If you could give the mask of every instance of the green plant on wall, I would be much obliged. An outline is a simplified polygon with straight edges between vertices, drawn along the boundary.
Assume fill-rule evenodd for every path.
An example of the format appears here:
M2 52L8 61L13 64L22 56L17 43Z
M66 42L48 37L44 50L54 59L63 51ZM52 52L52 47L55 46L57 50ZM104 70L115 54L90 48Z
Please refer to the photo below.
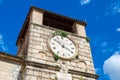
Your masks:
M21 54L18 55L19 58L24 59L25 57L25 55Z
M60 57L56 54L54 54L54 59L56 62L59 58Z
M58 76L55 76L55 80L58 80L57 77Z
M88 37L86 37L86 41L89 42L90 42L90 38Z
M76 55L76 59L79 59L79 57L80 56Z
M69 34L68 33L64 31L60 30L56 30L58 31L55 31L54 35L59 35L65 37Z
M84 77L80 76L80 80L83 80L83 78Z
M60 66L59 65L55 65L56 68L60 68Z

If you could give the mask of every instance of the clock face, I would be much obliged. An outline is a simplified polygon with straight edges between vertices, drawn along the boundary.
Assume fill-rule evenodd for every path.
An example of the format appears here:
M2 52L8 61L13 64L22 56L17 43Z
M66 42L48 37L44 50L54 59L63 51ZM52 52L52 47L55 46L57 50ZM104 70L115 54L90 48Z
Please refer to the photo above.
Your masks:
M57 35L55 36L51 36L49 40L49 44L48 42L50 50L55 54L56 54L60 57L63 58L68 59L72 58L76 56L76 47L74 43L73 44L73 40L72 42L69 38L60 36L61 35Z

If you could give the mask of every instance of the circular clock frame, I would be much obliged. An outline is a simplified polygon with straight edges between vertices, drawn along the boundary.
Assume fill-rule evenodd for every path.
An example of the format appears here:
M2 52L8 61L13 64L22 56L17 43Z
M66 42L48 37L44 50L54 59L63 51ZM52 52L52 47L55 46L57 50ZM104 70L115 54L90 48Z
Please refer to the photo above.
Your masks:
M72 41L69 37L65 37L67 38L74 44L75 48L75 52L73 53L74 55L68 58L64 57L62 57L58 55L61 59L68 60L70 60L75 59L75 58L78 53L78 48L76 44L75 44L73 40ZM51 39L55 36L61 36L59 35L55 35L51 34L48 38L47 42L47 46L50 51L53 55L56 54L51 48L50 43Z

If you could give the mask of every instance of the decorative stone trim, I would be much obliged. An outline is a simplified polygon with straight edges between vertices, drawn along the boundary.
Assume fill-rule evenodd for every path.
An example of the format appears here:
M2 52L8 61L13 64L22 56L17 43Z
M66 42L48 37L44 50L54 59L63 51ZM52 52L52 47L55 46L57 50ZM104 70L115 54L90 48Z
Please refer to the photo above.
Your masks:
M21 63L25 60L21 60L23 59L16 56L11 55L7 53L0 52L0 59L11 60L12 61L16 61Z
M88 77L97 79L99 76L95 74L88 73L79 71L73 70L69 70L68 72L72 74L85 76Z
M35 67L39 67L44 69L48 69L58 71L60 70L60 68L53 65L44 64L35 62L28 61L24 61L26 62L26 65L34 66Z
M45 25L41 25L34 23L28 23L30 24L42 27L52 30L56 30L54 31L61 30L59 29L53 28ZM74 33L72 33L65 31L69 34L77 37L86 39L86 37L81 36Z
M0 59L3 58L1 59L9 60L13 61L18 62L21 64L22 68L22 70L21 70L22 72L26 65L27 67L27 65L30 66L37 67L42 69L46 69L56 71L60 71L60 67L56 67L55 65L52 65L40 63L29 61L28 61L21 59L18 57L12 55L6 54L5 56L5 53L1 52L0 53ZM75 70L70 69L69 68L68 73L76 75L80 75L88 77L97 79L99 76L95 74L88 73Z

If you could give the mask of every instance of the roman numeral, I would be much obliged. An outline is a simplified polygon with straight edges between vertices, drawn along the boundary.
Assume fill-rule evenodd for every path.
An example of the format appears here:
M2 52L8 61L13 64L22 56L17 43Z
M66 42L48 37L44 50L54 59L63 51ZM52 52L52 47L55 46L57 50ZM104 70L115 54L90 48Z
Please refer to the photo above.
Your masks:
M59 39L59 37L55 37L58 39Z
M54 46L54 43L50 43L53 44Z
M70 48L73 49L75 48Z
M69 51L72 53L73 55L73 51Z
M59 54L59 51L56 52Z
M69 56L70 56L69 52L68 55Z
M56 41L56 39L52 39L55 41Z
M53 47L53 49L56 49L56 47Z

